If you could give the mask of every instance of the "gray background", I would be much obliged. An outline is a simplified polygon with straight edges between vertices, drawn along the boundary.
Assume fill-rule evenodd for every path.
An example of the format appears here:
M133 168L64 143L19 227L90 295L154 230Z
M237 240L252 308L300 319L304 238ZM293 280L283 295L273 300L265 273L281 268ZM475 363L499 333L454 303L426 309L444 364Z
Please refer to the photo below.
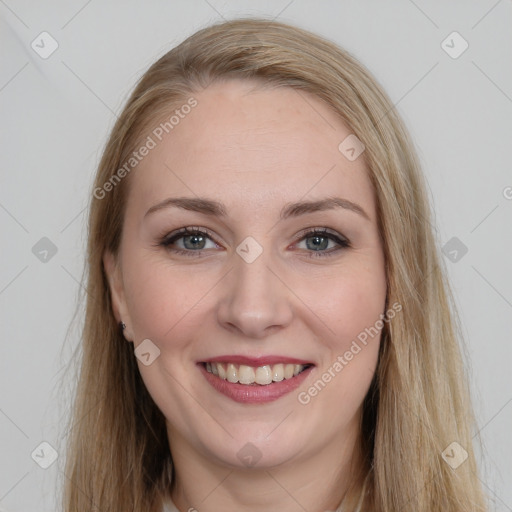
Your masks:
M510 269L512 246L512 176L509 153L512 140L512 0L458 1L295 1L232 2L211 0L134 2L0 0L0 69L1 161L0 217L2 243L0 273L1 342L0 377L0 511L57 511L56 482L63 476L63 434L69 384L60 384L78 340L81 312L74 327L67 331L75 311L82 276L88 194L101 151L115 118L139 76L156 59L191 33L214 21L247 15L262 15L309 29L337 42L361 60L384 86L411 131L430 186L440 247L448 243L445 262L457 299L471 365L471 383L480 433L484 443L481 465L483 485L493 500L492 510L512 512L512 387L511 360L512 279ZM467 50L455 59L446 53L441 43L455 30L470 44ZM32 41L42 47L40 34L45 30L58 42L58 49L45 60L31 48ZM60 457L45 470L39 465L51 462L51 450L40 442L53 445ZM451 53L462 50L461 41L448 37ZM58 252L43 252L48 243L41 238L49 238Z

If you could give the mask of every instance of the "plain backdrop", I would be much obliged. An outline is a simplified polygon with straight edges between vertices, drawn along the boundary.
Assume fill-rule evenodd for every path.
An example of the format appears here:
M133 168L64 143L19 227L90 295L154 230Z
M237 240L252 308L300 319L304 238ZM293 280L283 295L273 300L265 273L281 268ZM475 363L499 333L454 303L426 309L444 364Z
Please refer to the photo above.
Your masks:
M445 262L456 297L463 326L479 432L484 444L481 462L482 480L496 511L512 511L512 338L512 283L511 270L512 234L512 178L510 152L512 141L512 0L450 1L399 0L385 1L218 1L59 1L0 0L0 81L1 157L0 218L2 244L0 272L1 340L0 371L0 511L39 512L59 510L57 482L64 479L62 438L66 417L66 388L60 383L79 338L79 327L70 328L81 284L86 236L86 216L92 180L106 137L135 82L151 63L192 33L210 23L243 16L261 16L295 24L333 40L359 58L385 88L412 134L429 184L440 248L445 247ZM51 463L52 454L59 458L46 469L40 466Z

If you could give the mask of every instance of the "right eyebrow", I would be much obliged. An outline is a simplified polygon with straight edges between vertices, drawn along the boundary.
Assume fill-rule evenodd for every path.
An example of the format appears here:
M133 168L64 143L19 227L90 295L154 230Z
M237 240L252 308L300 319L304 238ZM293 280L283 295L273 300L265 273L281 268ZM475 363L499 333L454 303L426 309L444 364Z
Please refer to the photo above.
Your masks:
M225 217L228 215L224 205L216 201L204 198L197 198L179 197L177 198L169 198L149 208L145 215L146 216L162 209L170 207L175 207L187 210L193 211L212 216Z

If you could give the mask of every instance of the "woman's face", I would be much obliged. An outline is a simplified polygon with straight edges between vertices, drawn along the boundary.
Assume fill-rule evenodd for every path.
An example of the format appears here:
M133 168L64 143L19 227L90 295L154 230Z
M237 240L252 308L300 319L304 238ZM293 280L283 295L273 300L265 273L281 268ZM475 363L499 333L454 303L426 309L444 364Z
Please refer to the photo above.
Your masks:
M195 457L211 463L238 467L251 466L266 467L314 459L318 453L351 451L358 435L361 405L377 366L380 335L374 332L385 310L386 284L383 252L377 225L375 200L362 153L352 138L342 143L352 132L327 106L314 96L288 88L260 90L252 82L233 80L212 85L195 95L196 107L182 110L179 121L160 142L153 131L149 135L156 144L129 175L129 194L117 269L108 253L104 260L109 273L115 313L127 325L125 336L134 342L139 369L147 389L166 418L172 454Z

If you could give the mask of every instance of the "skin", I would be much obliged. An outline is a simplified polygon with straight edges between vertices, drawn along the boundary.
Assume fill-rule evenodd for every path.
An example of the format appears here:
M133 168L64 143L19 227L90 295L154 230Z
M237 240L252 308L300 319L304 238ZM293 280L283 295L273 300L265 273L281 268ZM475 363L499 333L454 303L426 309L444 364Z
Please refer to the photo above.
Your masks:
M115 318L126 323L125 337L136 346L148 338L160 349L160 355L148 367L136 359L145 385L167 420L168 435L177 475L171 498L182 512L194 507L200 511L280 510L284 512L335 510L345 494L349 480L360 463L358 445L361 406L377 366L380 335L374 337L306 406L296 396L311 386L348 349L361 331L375 324L385 310L386 283L383 251L377 226L375 197L363 156L349 162L337 147L352 131L318 98L289 88L264 89L248 81L232 80L212 85L194 95L199 104L147 155L130 177L130 190L118 260L106 252L103 260L109 277ZM195 363L226 354L253 356L282 355L308 360L316 365L304 383L296 390L275 401L263 404L240 404L212 389ZM338 196L358 204L369 218L348 209L337 208L279 220L280 208L291 202ZM169 197L207 197L224 203L228 214L226 219L171 207L144 216L149 208ZM199 257L191 248L187 257L169 250L193 247L190 238L177 240L170 248L157 245L166 235L186 226L200 227L212 233ZM327 228L350 241L351 248L342 248L333 240L323 252L341 249L317 258L312 237L295 240L305 228ZM246 263L235 250L248 235L254 238L264 251L254 262ZM236 454L247 443L252 443L262 456L254 467L246 467Z

